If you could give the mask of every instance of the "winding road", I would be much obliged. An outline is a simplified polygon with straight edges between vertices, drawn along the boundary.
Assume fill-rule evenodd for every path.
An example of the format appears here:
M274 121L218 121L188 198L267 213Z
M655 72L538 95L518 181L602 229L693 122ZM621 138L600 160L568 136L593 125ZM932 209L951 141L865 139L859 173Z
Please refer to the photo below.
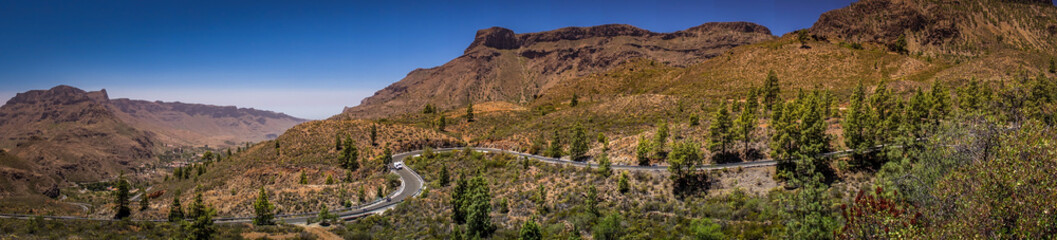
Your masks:
M394 207L406 199L418 196L425 187L423 178L410 167L404 167L400 169L392 169L391 172L398 174L402 185L386 199L379 199L363 205L340 209L335 209L332 214L343 220L352 220L366 216L381 213ZM541 156L507 150L491 148L475 148L470 149L481 152L505 153L553 164L567 164L575 166L597 168L597 164L560 159ZM696 168L700 170L724 169L741 167L746 168L770 166L776 165L778 161L771 159L757 161L702 165ZM305 213L276 215L276 221L294 224L306 224L318 215L318 211ZM615 170L644 171L667 171L667 166L642 166L614 164L610 166ZM213 219L217 223L251 223L254 217L226 217ZM70 216L40 216L45 219L56 220L83 220L114 221L113 219L76 217ZM423 149L393 155L393 163L402 162L408 157L422 155ZM0 218L8 218L29 219L37 215L14 214L0 214ZM826 157L852 153L852 149L821 154ZM136 219L132 221L168 222L168 219ZM466 148L442 148L433 150L435 152L447 152Z

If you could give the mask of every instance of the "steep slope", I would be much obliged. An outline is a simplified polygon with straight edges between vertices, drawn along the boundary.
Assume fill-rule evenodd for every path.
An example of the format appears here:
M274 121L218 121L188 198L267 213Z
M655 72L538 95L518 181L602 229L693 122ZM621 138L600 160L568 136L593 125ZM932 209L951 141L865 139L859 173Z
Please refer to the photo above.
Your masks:
M417 111L427 104L433 104L443 109L464 105L470 102L499 101L522 103L531 101L540 93L554 86L556 82L606 70L632 59L644 58L666 63L675 66L688 66L719 55L732 47L773 39L768 29L757 24L741 22L708 23L685 30L671 33L656 33L626 25L605 25L590 27L570 27L546 32L515 34L512 30L496 27L479 30L474 40L461 56L439 67L412 71L403 79L377 92L374 96L364 99L359 106L345 109L343 115L355 118L372 118Z
M167 144L184 145L206 145L220 147L236 145L245 142L254 142L273 139L287 129L307 120L292 117L281 113L228 106L217 106L198 104L191 104L176 102L152 102L139 100L119 99L110 100L111 108L118 117L138 129L148 130L155 134L155 139Z
M77 182L101 181L112 178L120 172L135 176L147 173L157 161L153 152L156 143L147 132L138 130L124 123L107 108L109 100L105 91L88 92L68 86L58 86L48 90L36 90L18 94L0 108L0 146L22 161L11 160L0 163L0 176L11 184L0 190L0 196L28 190L39 194L54 185L68 181Z
M892 0L864 0L847 7L822 14L819 19L809 30L811 34L836 41L880 43L896 49L901 36L905 39L905 49L912 53L918 52L935 55L979 56L1005 49L1012 49L1031 52L1038 51L1051 53L1057 50L1057 12L1051 2L1045 0L1021 1L971 0L966 1Z

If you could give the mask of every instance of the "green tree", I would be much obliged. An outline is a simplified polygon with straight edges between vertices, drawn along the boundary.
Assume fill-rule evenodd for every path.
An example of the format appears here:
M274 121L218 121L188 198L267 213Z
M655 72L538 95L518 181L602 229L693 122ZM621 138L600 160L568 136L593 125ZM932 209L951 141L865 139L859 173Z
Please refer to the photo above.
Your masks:
M597 240L617 240L623 238L623 233L621 225L622 221L621 216L614 213L607 216L594 226L593 233L593 238Z
M765 105L767 110L774 110L773 106L780 101L780 87L778 82L779 80L775 72L776 71L771 70L768 74L766 78L762 89L763 93L763 101Z
M735 127L733 133L736 134L737 138L743 142L743 148L747 153L751 147L749 145L752 141L752 134L757 126L756 109L758 104L756 103L755 90L752 90L747 98L746 102L738 118L734 123Z
M214 225L213 217L216 215L216 211L210 207L203 207L200 214L191 221L193 222L185 223L183 227L189 236L189 239L201 240L212 239L212 235L216 232Z
M347 136L343 146L340 158L340 162L343 168L354 171L359 168L359 161L358 163L359 155L359 149L355 145L354 141L352 140L351 136Z
M609 149L609 144L608 140L604 134L602 133L598 133L597 140L602 146L603 147L602 150L604 151L608 151Z
M145 188L141 187L139 190L140 194L140 199L139 203L140 205L140 209L139 209L141 212L149 208L149 197L147 193Z
M392 155L392 151L388 144L384 147L383 152L383 154L379 156L381 161L387 166L392 164L393 159Z
M674 145L672 153L668 156L669 170L673 183L673 188L677 190L687 189L691 182L692 177L696 172L696 167L702 163L702 155L699 143L689 140L684 140Z
M336 134L335 137L335 150L337 151L341 151L344 145L342 141L342 139L340 135Z
M467 123L468 122L474 122L474 115L473 104L471 101L467 107L466 114Z
M694 219L691 224L690 228L692 239L701 240L717 240L726 239L726 236L722 233L721 226L706 218L700 219Z
M653 146L651 146L651 142L647 140L647 139L643 134L640 138L636 148L636 158L640 166L646 166L650 165L650 161L649 154L652 150Z
M466 178L464 174L461 173L451 194L452 216L454 224L462 224L466 222L467 209L463 206L467 205L464 203L468 197L469 193L469 182Z
M951 107L950 93L943 84L939 83L939 81L934 81L930 90L931 90L928 96L929 102L929 118L932 124L938 124L940 120L945 118L950 111Z
M253 224L258 226L267 225L273 225L275 213L274 212L275 207L269 202L267 194L265 189L261 186L258 196L254 202L253 205L255 213L255 216L253 220Z
M521 228L519 232L519 240L543 240L542 232L539 225L536 222L536 217L534 216L524 223Z
M570 107L576 107L578 104L578 95L575 93L574 93L570 101Z
M129 206L130 205L129 198L129 191L130 185L124 178L123 174L121 174L115 184L117 189L114 193L115 203L115 213L114 219L124 219L129 217L131 213Z
M466 218L467 226L467 235L480 238L487 238L496 228L492 223L490 218L492 197L488 183L482 176L477 176L469 181L470 186L469 190L468 200L463 202L464 208L468 210Z
M580 161L585 159L587 157L585 155L588 149L588 142L586 134L584 128L578 123L574 126L573 130L569 149L570 159L574 161Z
M630 186L627 174L627 172L621 172L621 174L618 181L618 191L622 193L626 193L630 190Z
M449 185L450 181L450 176L447 167L442 166L439 175L438 179L440 186L445 187Z
M586 209L586 212L592 214L592 216L596 217L600 216L600 212L598 208L599 201L596 187L592 183L588 188L586 195L584 199L584 205Z
M447 124L446 122L445 115L441 113L436 122L437 122L437 127L438 131L443 132L444 132Z
M424 114L431 114L436 112L436 109L430 104L426 104L423 109L422 112Z
M276 151L277 156L281 156L280 142L277 138L274 142L274 146Z
M323 205L321 209L318 213L317 216L317 220L321 223L319 224L323 226L327 226L332 223L337 221L337 215L331 213L326 205Z
M865 105L866 96L865 95L865 89L861 80L853 92L850 100L850 104L846 111L842 124L842 128L845 145L855 151L852 158L858 165L865 166L864 153L869 147L873 146L872 139L870 136L870 132L873 126L870 123L869 107Z
M306 174L304 170L301 170L300 173L299 180L299 184L306 185L304 184L308 184L308 179Z
M900 35L895 42L889 45L889 50L901 54L906 54L908 53L906 36L904 35Z
M330 185L335 184L335 181L331 174L328 174L326 179L325 182L326 185Z
M822 177L817 175L801 184L802 187L780 200L784 209L783 213L787 222L785 222L787 238L792 239L832 239L838 224L836 220L835 212L832 208L833 204L833 200L829 197L826 186L820 183Z
M657 131L654 137L654 144L652 145L655 152L655 156L659 158L664 158L667 153L665 150L666 144L669 137L669 127L667 121L662 120L659 124Z
M170 206L170 211L168 217L169 222L176 222L184 220L184 213L179 199L180 195L180 191L176 190L173 196L173 200Z
M692 113L689 118L689 125L692 126L696 126L700 125L700 122L699 117L696 113Z
M192 219L196 219L205 214L207 210L207 206L205 205L203 200L200 186L195 188L195 197L194 197L188 212L188 217Z
M1049 62L1049 66L1048 71L1051 73L1053 73L1057 74L1057 59L1051 57Z
M376 188L376 197L377 199L381 199L385 197L384 190L384 186L380 186Z
M373 146L378 146L377 141L377 137L378 133L377 126L376 124L372 124L369 130L369 135L372 147Z
M598 173L605 178L607 178L612 175L612 171L611 162L608 156L608 152L603 151L596 159L598 162Z
M720 155L729 153L730 146L734 142L735 136L732 132L733 125L729 111L725 102L721 102L714 115L709 131L709 150L713 152L713 154Z
M550 157L555 158L559 158L565 153L563 153L561 140L559 132L556 129L552 135L553 137L547 150L547 155Z

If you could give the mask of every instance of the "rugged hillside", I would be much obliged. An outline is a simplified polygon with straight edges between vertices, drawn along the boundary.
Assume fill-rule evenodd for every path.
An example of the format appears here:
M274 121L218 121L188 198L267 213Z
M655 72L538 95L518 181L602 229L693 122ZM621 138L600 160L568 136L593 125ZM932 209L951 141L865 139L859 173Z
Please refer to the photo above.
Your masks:
M25 191L40 193L54 185L66 182L89 182L109 179L121 172L132 175L145 174L157 161L153 152L156 143L147 132L138 130L125 123L108 109L109 100L105 91L88 92L68 86L58 86L49 90L36 90L18 94L0 108L0 146L18 159L10 159L0 162L0 181L7 181L0 185L0 196Z
M354 118L368 118L381 117L420 110L427 104L433 104L443 109L464 105L470 102L499 101L522 103L531 101L540 93L554 86L556 82L606 70L632 59L645 58L675 66L688 66L719 55L732 47L773 39L768 29L757 24L741 22L708 23L681 31L670 33L656 33L626 25L605 25L590 27L570 27L546 32L515 34L512 30L496 27L479 30L474 39L463 55L439 67L412 71L403 79L379 91L373 96L363 100L359 106L346 109L343 114Z
M239 144L243 142L254 142L273 139L287 129L307 120L292 117L281 113L228 106L217 106L198 104L191 104L176 102L153 102L138 100L116 99L110 101L110 107L119 118L138 129L148 130L154 134L155 138L162 143L180 145L191 145L195 146L204 145L224 147Z
M1025 1L1003 1L981 0L958 1L954 0L935 1L925 0L862 0L848 7L824 13L809 31L813 35L837 41L878 43L896 48L901 36L905 39L906 50L912 53L920 52L932 55L978 56L1004 49L1049 52L1057 51L1057 12L1049 0Z
M58 86L48 90L35 90L18 94L0 108L0 146L5 152L0 163L0 197L30 193L43 193L55 186L62 187L77 183L111 180L122 172L133 179L146 178L154 174L159 163L156 154L167 148L163 145L180 145L220 147L275 138L285 130L305 120L274 112L196 104L153 102L123 99L110 100L105 90L90 92L68 86Z

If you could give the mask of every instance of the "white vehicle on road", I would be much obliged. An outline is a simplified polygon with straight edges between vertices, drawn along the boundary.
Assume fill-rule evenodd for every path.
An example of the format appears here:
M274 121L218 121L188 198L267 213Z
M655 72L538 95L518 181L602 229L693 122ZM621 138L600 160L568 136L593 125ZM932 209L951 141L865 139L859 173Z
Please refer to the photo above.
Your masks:
M394 169L399 170L403 169L404 168L404 164L401 162L396 162L398 163L394 163Z

